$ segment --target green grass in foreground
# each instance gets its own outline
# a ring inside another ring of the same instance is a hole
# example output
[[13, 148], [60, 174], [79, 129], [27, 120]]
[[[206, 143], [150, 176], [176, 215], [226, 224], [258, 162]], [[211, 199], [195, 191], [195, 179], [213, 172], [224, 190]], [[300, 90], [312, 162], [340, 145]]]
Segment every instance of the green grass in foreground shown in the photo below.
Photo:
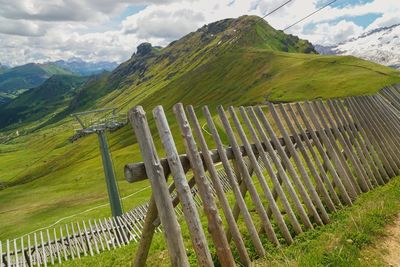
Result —
[[[279, 249], [268, 246], [266, 258], [255, 260], [255, 266], [384, 266], [383, 258], [369, 249], [376, 242], [385, 235], [384, 227], [392, 222], [400, 210], [400, 177], [396, 177], [388, 184], [360, 196], [352, 207], [346, 207], [331, 216], [332, 222], [327, 225], [305, 233], [295, 238], [295, 242], [292, 246]], [[64, 263], [65, 266], [131, 266], [136, 250], [136, 244], [131, 244], [123, 248], [101, 254], [94, 257], [88, 257], [73, 261]], [[165, 248], [165, 243], [162, 238], [162, 234], [157, 234], [155, 238], [151, 250], [148, 266], [168, 266], [168, 254]], [[190, 254], [189, 258], [194, 259], [194, 255]], [[368, 252], [368, 259], [363, 256]]]

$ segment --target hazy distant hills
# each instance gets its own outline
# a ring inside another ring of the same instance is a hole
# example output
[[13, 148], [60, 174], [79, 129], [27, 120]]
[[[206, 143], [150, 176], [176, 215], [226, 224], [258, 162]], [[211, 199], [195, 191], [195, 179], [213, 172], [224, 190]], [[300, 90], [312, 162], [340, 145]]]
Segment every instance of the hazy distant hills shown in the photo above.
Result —
[[[111, 71], [119, 65], [114, 62], [86, 62], [78, 58], [74, 58], [69, 60], [61, 60], [52, 62], [48, 62], [43, 64], [31, 63], [11, 68], [0, 64], [0, 92], [10, 94], [14, 94], [20, 90], [24, 90], [36, 87], [40, 85], [54, 74], [88, 76], [104, 72]], [[0, 100], [1, 102], [1, 95]]]
[[73, 59], [65, 60], [60, 60], [48, 63], [65, 69], [77, 74], [84, 76], [88, 76], [101, 73], [105, 71], [111, 71], [115, 69], [118, 65], [116, 62], [104, 62], [106, 61], [98, 62], [86, 62], [79, 58], [71, 58]]
[[0, 73], [0, 92], [12, 92], [23, 89], [29, 89], [40, 85], [46, 80], [55, 74], [74, 74], [67, 70], [57, 66], [49, 64], [40, 64], [30, 63], [24, 65], [11, 68], [4, 70]]

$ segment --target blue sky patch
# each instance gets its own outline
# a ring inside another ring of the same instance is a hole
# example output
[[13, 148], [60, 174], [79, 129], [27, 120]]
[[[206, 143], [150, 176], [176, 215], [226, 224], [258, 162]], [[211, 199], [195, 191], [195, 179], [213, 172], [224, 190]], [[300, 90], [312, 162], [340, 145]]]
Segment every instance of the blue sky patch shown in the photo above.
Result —
[[[338, 1], [332, 4], [331, 7], [339, 8], [343, 8], [347, 6], [363, 5], [364, 4], [369, 3], [374, 1], [372, 0], [338, 0]], [[316, 7], [318, 8], [323, 6], [327, 4], [333, 0], [319, 0], [318, 2], [317, 0]]]
[[143, 5], [141, 6], [128, 6], [118, 17], [119, 20], [121, 21], [125, 19], [125, 18], [134, 14], [138, 13], [146, 8], [147, 7]]

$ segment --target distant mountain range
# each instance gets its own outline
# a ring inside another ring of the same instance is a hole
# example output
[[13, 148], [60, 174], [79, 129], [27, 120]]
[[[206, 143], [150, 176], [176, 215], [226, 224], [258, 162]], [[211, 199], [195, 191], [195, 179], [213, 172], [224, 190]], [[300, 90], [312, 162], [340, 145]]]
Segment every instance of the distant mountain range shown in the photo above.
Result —
[[395, 68], [400, 69], [400, 24], [396, 24], [389, 27], [383, 27], [372, 30], [365, 33], [356, 38], [354, 38], [336, 45], [328, 46], [314, 45], [317, 51], [322, 54], [345, 55], [351, 55], [377, 63]]
[[15, 92], [19, 90], [24, 90], [32, 88], [40, 85], [49, 78], [53, 75], [58, 74], [74, 74], [67, 70], [57, 66], [49, 64], [40, 64], [30, 63], [12, 68], [10, 68], [0, 72], [0, 92], [6, 92], [11, 93]]
[[48, 63], [65, 69], [77, 74], [84, 76], [88, 76], [101, 73], [101, 72], [114, 70], [118, 65], [116, 62], [104, 62], [106, 61], [98, 62], [86, 62], [79, 58], [71, 58], [73, 59], [65, 60], [60, 60]]
[[[31, 63], [11, 68], [0, 64], [0, 91], [4, 97], [0, 97], [4, 100], [5, 93], [13, 95], [18, 94], [18, 92], [36, 87], [42, 84], [53, 75], [69, 75], [88, 76], [104, 72], [111, 71], [119, 65], [114, 62], [86, 62], [77, 58], [66, 60], [67, 61], [62, 60], [40, 64], [35, 63]], [[0, 104], [2, 101], [0, 98]]]

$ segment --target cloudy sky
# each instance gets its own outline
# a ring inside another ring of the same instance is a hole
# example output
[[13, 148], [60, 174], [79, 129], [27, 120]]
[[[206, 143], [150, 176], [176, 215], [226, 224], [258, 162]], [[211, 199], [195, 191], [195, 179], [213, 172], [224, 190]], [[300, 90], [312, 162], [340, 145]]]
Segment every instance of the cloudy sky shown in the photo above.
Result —
[[[203, 25], [220, 19], [248, 14], [264, 15], [288, 0], [90, 0], [0, 0], [0, 63], [13, 66], [29, 62], [40, 62], [78, 57], [87, 61], [114, 61], [121, 62], [129, 58], [139, 44], [145, 41], [164, 46], [173, 40], [177, 39]], [[400, 22], [400, 0], [338, 0], [334, 4], [287, 31], [318, 44], [334, 44], [381, 26], [389, 26]], [[282, 29], [319, 8], [332, 0], [295, 0], [265, 19], [276, 29]]]

